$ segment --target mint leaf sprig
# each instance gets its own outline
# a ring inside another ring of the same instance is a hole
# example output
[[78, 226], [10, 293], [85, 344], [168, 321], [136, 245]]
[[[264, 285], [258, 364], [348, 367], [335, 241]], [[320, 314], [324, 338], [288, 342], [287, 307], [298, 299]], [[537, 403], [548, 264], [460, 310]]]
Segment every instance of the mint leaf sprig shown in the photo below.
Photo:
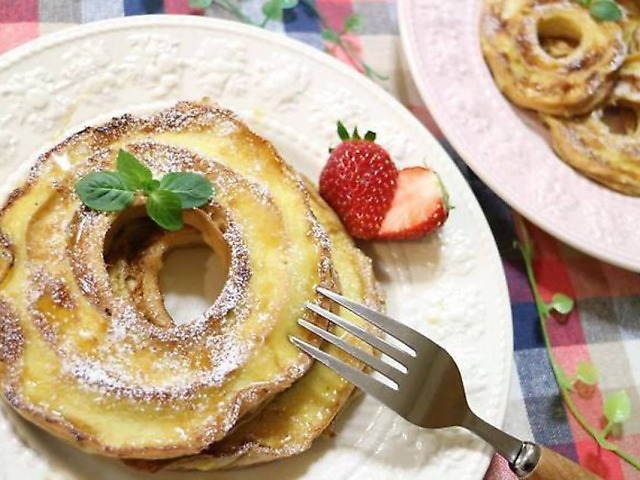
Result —
[[615, 0], [574, 0], [581, 5], [589, 9], [590, 14], [594, 19], [602, 21], [619, 21], [623, 16], [622, 10]]
[[161, 227], [170, 231], [176, 231], [183, 227], [182, 209], [200, 207], [209, 201], [213, 193], [212, 185], [204, 176], [191, 172], [171, 172], [166, 174], [159, 180], [154, 179], [151, 171], [129, 152], [120, 149], [116, 161], [116, 171], [91, 172], [80, 179], [75, 186], [75, 190], [82, 202], [88, 207], [98, 211], [108, 212], [121, 211], [132, 205], [137, 195], [146, 196], [146, 211], [150, 218]]
[[585, 385], [596, 388], [599, 376], [596, 368], [590, 361], [577, 361], [575, 375], [569, 377], [565, 371], [560, 365], [553, 354], [547, 323], [552, 314], [558, 314], [567, 315], [574, 307], [573, 299], [564, 294], [555, 294], [550, 302], [545, 302], [539, 290], [533, 267], [534, 250], [531, 238], [523, 221], [519, 218], [516, 225], [520, 235], [520, 241], [515, 241], [514, 246], [521, 252], [528, 281], [531, 289], [539, 320], [547, 355], [560, 391], [561, 396], [567, 409], [582, 427], [598, 444], [602, 448], [612, 452], [637, 470], [640, 470], [640, 459], [609, 440], [612, 433], [613, 428], [619, 426], [630, 418], [631, 412], [631, 404], [627, 392], [621, 390], [606, 397], [604, 402], [602, 415], [607, 422], [604, 428], [591, 424], [575, 403], [572, 395], [575, 391], [574, 387], [579, 382]]

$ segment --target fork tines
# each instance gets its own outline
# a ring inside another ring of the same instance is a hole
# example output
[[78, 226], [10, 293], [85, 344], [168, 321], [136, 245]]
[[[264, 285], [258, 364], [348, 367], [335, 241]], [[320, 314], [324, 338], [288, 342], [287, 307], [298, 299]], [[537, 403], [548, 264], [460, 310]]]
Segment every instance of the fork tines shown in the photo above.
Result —
[[[293, 343], [312, 357], [332, 369], [352, 383], [383, 401], [389, 401], [396, 391], [406, 372], [351, 344], [342, 338], [303, 319], [298, 319], [299, 325], [324, 339], [370, 367], [390, 380], [395, 386], [391, 387], [342, 361], [296, 337], [289, 337]], [[322, 287], [317, 287], [317, 291], [398, 340], [411, 349], [411, 354], [395, 346], [361, 327], [354, 324], [314, 303], [307, 303], [306, 308], [348, 332], [389, 357], [408, 369], [417, 353], [411, 346], [413, 332], [407, 327], [392, 319], [363, 305], [352, 301], [343, 296]]]

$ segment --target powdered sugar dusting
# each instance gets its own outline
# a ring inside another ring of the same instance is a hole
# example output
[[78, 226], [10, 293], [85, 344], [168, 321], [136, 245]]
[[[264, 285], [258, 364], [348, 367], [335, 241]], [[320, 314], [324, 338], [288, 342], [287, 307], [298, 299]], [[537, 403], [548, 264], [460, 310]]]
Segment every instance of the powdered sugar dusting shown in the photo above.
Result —
[[[57, 360], [61, 385], [69, 384], [106, 409], [114, 402], [130, 412], [152, 408], [158, 412], [187, 409], [201, 420], [193, 425], [182, 425], [172, 433], [200, 448], [224, 434], [247, 409], [255, 408], [303, 374], [309, 368], [310, 360], [292, 348], [285, 358], [281, 352], [269, 353], [267, 339], [280, 320], [280, 313], [297, 311], [255, 286], [248, 238], [257, 246], [260, 232], [236, 211], [241, 200], [272, 214], [276, 222], [285, 222], [266, 183], [258, 181], [263, 170], [268, 171], [266, 160], [256, 161], [249, 181], [231, 168], [187, 149], [156, 142], [154, 137], [161, 132], [206, 131], [221, 137], [236, 135], [243, 127], [230, 113], [202, 104], [183, 103], [144, 120], [125, 115], [99, 128], [88, 128], [74, 135], [40, 157], [27, 182], [8, 202], [2, 215], [9, 213], [19, 197], [40, 195], [45, 200], [26, 213], [34, 216], [25, 234], [30, 259], [20, 264], [34, 286], [27, 295], [28, 311], [19, 313], [35, 320], [34, 326], [43, 334]], [[211, 248], [223, 248], [228, 259], [228, 277], [216, 301], [203, 313], [183, 325], [155, 323], [145, 312], [151, 295], [162, 295], [149, 289], [146, 275], [158, 272], [136, 270], [158, 248], [171, 248], [171, 235], [144, 221], [144, 201], [138, 198], [132, 207], [121, 213], [95, 212], [81, 204], [73, 189], [77, 180], [90, 171], [115, 169], [116, 150], [122, 146], [150, 168], [156, 179], [171, 171], [193, 171], [209, 179], [217, 193], [209, 204], [184, 214], [190, 230], [200, 230], [205, 238], [219, 238]], [[315, 248], [319, 278], [331, 286], [332, 270], [329, 238], [310, 210], [305, 188], [267, 143], [245, 130], [240, 133], [256, 144], [286, 179], [282, 185], [303, 201], [308, 232], [307, 239]], [[285, 236], [269, 246], [291, 271], [292, 283], [297, 272], [294, 243]], [[110, 253], [124, 229], [138, 224], [149, 233]], [[273, 356], [274, 367], [249, 369], [248, 383], [232, 379], [235, 371], [240, 379], [248, 362], [261, 362], [260, 352]], [[61, 414], [54, 397], [36, 407], [44, 419]], [[3, 337], [18, 346], [18, 334]]]

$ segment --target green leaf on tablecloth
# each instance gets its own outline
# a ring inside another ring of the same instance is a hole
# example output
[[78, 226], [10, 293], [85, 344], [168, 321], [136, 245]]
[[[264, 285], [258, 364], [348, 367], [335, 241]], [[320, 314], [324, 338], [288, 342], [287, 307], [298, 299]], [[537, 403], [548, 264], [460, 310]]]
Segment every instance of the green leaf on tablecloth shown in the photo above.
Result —
[[533, 266], [533, 245], [527, 231], [526, 226], [520, 218], [516, 216], [516, 226], [521, 242], [514, 241], [514, 247], [521, 252], [527, 277], [535, 303], [545, 347], [564, 405], [581, 427], [597, 442], [600, 447], [613, 453], [640, 472], [640, 459], [635, 457], [629, 452], [622, 449], [620, 445], [614, 444], [606, 439], [613, 429], [630, 417], [631, 409], [629, 397], [625, 391], [621, 391], [607, 397], [604, 403], [604, 415], [608, 421], [602, 430], [597, 426], [591, 423], [574, 402], [572, 397], [574, 393], [579, 393], [574, 390], [574, 384], [578, 381], [587, 384], [596, 383], [598, 375], [594, 366], [586, 362], [578, 362], [576, 370], [576, 374], [570, 379], [555, 358], [547, 325], [549, 309], [569, 312], [573, 306], [573, 301], [565, 295], [555, 296], [549, 304], [543, 301], [538, 287]]
[[571, 312], [574, 306], [574, 300], [570, 297], [565, 294], [561, 293], [557, 293], [553, 295], [551, 303], [549, 305], [552, 309], [561, 314], [565, 315]]
[[621, 390], [606, 397], [604, 404], [604, 414], [606, 419], [610, 422], [616, 424], [622, 423], [628, 420], [631, 414], [631, 405], [629, 396], [625, 390]]
[[268, 20], [281, 21], [283, 16], [283, 0], [267, 0], [262, 7], [262, 11], [265, 16]]
[[323, 40], [332, 43], [338, 43], [339, 41], [339, 37], [338, 33], [331, 29], [326, 28], [321, 31], [321, 36]]
[[192, 8], [208, 8], [213, 2], [213, 0], [189, 0], [189, 6]]
[[598, 372], [594, 364], [588, 361], [579, 361], [576, 366], [576, 379], [583, 383], [587, 385], [593, 386], [598, 383]]
[[344, 32], [358, 32], [362, 25], [362, 20], [360, 15], [354, 13], [348, 16], [345, 20], [343, 28]]

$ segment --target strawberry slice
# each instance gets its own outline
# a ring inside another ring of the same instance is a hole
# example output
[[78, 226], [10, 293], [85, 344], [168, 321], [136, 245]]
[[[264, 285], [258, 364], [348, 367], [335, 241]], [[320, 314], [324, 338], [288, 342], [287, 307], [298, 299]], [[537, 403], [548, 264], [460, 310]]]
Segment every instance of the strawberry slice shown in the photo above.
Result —
[[415, 239], [428, 234], [440, 227], [446, 220], [449, 213], [448, 196], [438, 176], [434, 171], [424, 167], [410, 167], [400, 171], [397, 180], [397, 187], [391, 205], [384, 218], [376, 237], [380, 239]]

